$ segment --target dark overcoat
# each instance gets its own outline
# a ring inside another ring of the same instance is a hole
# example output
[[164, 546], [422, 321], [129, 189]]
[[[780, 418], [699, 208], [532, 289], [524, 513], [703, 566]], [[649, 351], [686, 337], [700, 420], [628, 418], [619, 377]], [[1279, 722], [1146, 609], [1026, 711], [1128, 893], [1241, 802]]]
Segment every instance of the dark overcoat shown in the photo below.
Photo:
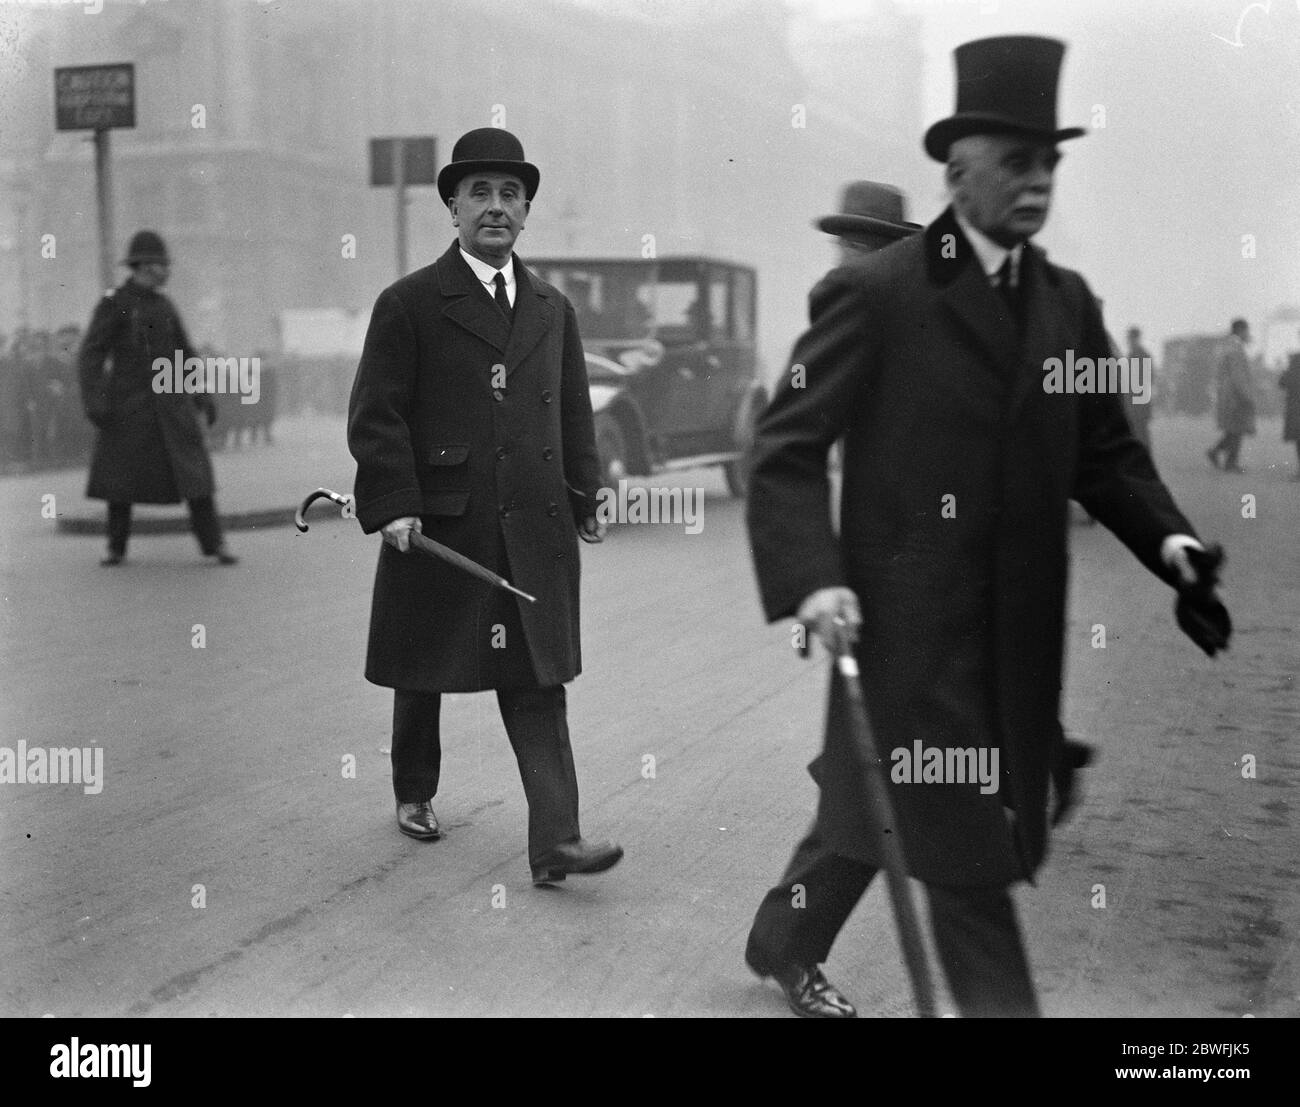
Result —
[[355, 492], [357, 516], [367, 534], [402, 516], [419, 516], [424, 534], [487, 566], [537, 598], [535, 605], [519, 601], [442, 562], [382, 545], [374, 588], [365, 677], [376, 684], [413, 691], [468, 691], [532, 683], [545, 686], [566, 682], [580, 673], [578, 522], [595, 514], [599, 472], [584, 356], [574, 311], [566, 298], [515, 260], [516, 296], [512, 324], [488, 295], [453, 243], [442, 258], [385, 289], [376, 300], [351, 396], [348, 443], [358, 465]]
[[214, 495], [214, 479], [202, 422], [214, 409], [211, 395], [154, 391], [154, 359], [166, 357], [171, 362], [179, 349], [182, 359], [195, 355], [179, 315], [169, 298], [129, 280], [98, 302], [77, 356], [84, 411], [99, 429], [93, 450], [86, 496], [116, 502], [163, 504]]
[[1216, 416], [1219, 429], [1227, 433], [1253, 435], [1256, 431], [1256, 408], [1253, 382], [1248, 359], [1242, 343], [1234, 336], [1226, 339], [1218, 361], [1218, 387], [1216, 401]]
[[1300, 441], [1300, 353], [1291, 355], [1288, 366], [1279, 379], [1279, 386], [1285, 390], [1283, 441]]
[[[791, 356], [804, 374], [788, 373], [758, 425], [747, 517], [762, 600], [770, 621], [788, 617], [816, 589], [846, 585], [856, 591], [864, 617], [857, 654], [878, 751], [892, 776], [897, 748], [998, 749], [1002, 780], [987, 794], [978, 783], [890, 783], [911, 874], [934, 884], [995, 886], [1031, 876], [1046, 854], [1049, 779], [1063, 765], [1059, 710], [1067, 581], [1068, 501], [1073, 497], [1118, 535], [1150, 570], [1169, 580], [1158, 551], [1169, 533], [1194, 533], [1161, 482], [1145, 449], [1130, 435], [1121, 397], [1045, 392], [1044, 359], [1108, 355], [1107, 337], [1092, 294], [1079, 275], [1051, 265], [1037, 248], [1027, 247], [1022, 265], [1027, 317], [1023, 339], [949, 210], [925, 231], [828, 275], [812, 294], [812, 322]], [[833, 710], [824, 750], [810, 768], [821, 787], [820, 829], [836, 851], [878, 864], [866, 825], [863, 781], [845, 728]], [[840, 537], [833, 532], [828, 505], [827, 448], [844, 435]]]

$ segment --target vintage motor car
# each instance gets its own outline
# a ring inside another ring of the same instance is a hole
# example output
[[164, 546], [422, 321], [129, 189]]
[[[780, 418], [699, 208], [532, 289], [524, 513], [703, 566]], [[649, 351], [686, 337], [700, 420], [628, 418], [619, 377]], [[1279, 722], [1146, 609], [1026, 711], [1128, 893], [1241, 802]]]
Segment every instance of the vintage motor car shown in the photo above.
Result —
[[756, 421], [768, 398], [758, 380], [755, 333], [756, 285], [754, 269], [708, 257], [676, 256], [653, 259], [529, 259], [528, 266], [567, 295], [575, 309], [584, 346], [604, 484], [614, 488], [621, 479], [671, 470], [721, 466], [732, 495], [744, 496], [747, 484], [745, 459]]

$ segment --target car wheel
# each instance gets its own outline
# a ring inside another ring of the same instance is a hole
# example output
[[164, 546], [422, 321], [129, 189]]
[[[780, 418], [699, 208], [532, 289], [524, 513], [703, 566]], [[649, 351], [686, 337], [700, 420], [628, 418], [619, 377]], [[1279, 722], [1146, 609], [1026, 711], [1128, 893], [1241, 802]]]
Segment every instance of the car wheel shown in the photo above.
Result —
[[615, 417], [603, 412], [596, 415], [594, 419], [596, 443], [600, 465], [602, 486], [616, 489], [619, 480], [626, 479], [628, 474], [626, 441], [622, 426]]

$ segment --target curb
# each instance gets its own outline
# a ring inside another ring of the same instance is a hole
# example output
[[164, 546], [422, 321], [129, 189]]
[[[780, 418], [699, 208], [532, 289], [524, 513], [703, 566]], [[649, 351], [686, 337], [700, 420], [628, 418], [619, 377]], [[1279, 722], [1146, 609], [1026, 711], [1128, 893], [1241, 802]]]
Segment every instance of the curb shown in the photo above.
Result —
[[[219, 514], [219, 519], [223, 529], [228, 531], [293, 526], [297, 508], [296, 506]], [[133, 535], [186, 534], [191, 530], [188, 513], [179, 515], [133, 517], [131, 531]], [[61, 515], [57, 521], [57, 528], [60, 533], [84, 536], [106, 536], [106, 513], [96, 515]], [[325, 514], [321, 512], [321, 519], [312, 521], [324, 521]]]

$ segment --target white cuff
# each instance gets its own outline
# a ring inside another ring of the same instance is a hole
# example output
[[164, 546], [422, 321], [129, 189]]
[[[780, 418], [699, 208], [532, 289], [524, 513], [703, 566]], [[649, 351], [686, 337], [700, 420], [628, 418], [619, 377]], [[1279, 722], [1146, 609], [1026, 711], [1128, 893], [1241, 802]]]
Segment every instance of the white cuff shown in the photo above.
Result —
[[1161, 558], [1165, 565], [1172, 568], [1173, 564], [1172, 558], [1179, 549], [1192, 547], [1204, 552], [1204, 547], [1198, 540], [1191, 536], [1184, 534], [1170, 534], [1163, 540], [1160, 552]]

